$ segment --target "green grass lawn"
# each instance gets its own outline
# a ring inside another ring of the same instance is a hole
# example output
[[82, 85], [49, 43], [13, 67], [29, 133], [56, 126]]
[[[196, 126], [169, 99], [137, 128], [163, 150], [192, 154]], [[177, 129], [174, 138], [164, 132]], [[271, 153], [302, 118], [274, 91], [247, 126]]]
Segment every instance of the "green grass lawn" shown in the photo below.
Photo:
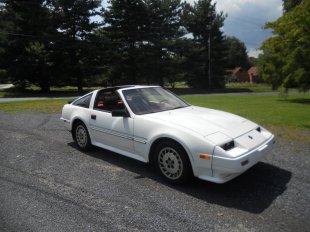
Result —
[[232, 83], [228, 83], [224, 86], [228, 89], [245, 89], [249, 91], [250, 92], [268, 92], [273, 91], [271, 87], [271, 85], [263, 83]]
[[[175, 88], [170, 88], [169, 83], [164, 86], [169, 89], [173, 92], [180, 95], [195, 94], [220, 93], [250, 92], [268, 92], [272, 91], [271, 86], [267, 84], [259, 83], [260, 84], [252, 83], [254, 84], [246, 83], [230, 83], [226, 84], [225, 88], [216, 89], [212, 90], [204, 89], [195, 89], [191, 88], [184, 82], [175, 82]], [[56, 87], [52, 87], [49, 93], [45, 93], [41, 92], [39, 87], [31, 86], [24, 90], [21, 90], [17, 88], [12, 87], [12, 88], [0, 91], [0, 97], [51, 97], [55, 96], [62, 97], [66, 97], [82, 95], [93, 90], [102, 87], [84, 87], [83, 93], [79, 93], [76, 87], [72, 86]], [[290, 89], [290, 91], [298, 91], [295, 89]], [[279, 89], [279, 91], [283, 91], [283, 89]]]
[[184, 96], [181, 98], [194, 105], [212, 108], [231, 112], [252, 120], [261, 124], [281, 126], [304, 129], [310, 129], [310, 94], [304, 94], [300, 95], [290, 95], [285, 99], [277, 95], [260, 95], [222, 96]]
[[[290, 95], [286, 98], [283, 98], [278, 95], [254, 95], [224, 96], [183, 96], [182, 98], [191, 104], [199, 106], [207, 107], [222, 110], [240, 115], [266, 127], [278, 136], [290, 140], [294, 140], [302, 142], [310, 143], [310, 94], [297, 94], [295, 95]], [[39, 112], [60, 112], [64, 104], [68, 102], [69, 99], [59, 99], [55, 100], [47, 100], [21, 101], [5, 103], [0, 103], [0, 111], [9, 112], [18, 112], [22, 111]]]
[[[251, 83], [253, 84], [246, 82], [242, 83], [227, 83], [224, 87], [228, 90], [245, 90], [249, 92], [270, 92], [275, 91], [284, 92], [284, 88], [282, 87], [281, 87], [277, 90], [272, 90], [272, 88], [270, 84], [262, 83]], [[290, 91], [288, 92], [298, 92], [298, 89], [294, 88], [292, 88], [288, 90]]]
[[[215, 93], [220, 93], [239, 92], [269, 92], [274, 91], [271, 86], [270, 84], [262, 83], [251, 83], [247, 82], [239, 83], [227, 83], [225, 84], [225, 88], [217, 89], [210, 91], [207, 89], [192, 89], [185, 83], [187, 82], [176, 82], [175, 87], [175, 91], [181, 92], [179, 91], [183, 90], [185, 95], [187, 90], [188, 91], [190, 95], [192, 91], [194, 94], [195, 92], [208, 93], [210, 92]], [[299, 91], [296, 89], [291, 89], [288, 91], [294, 92]], [[283, 92], [284, 90], [285, 89], [281, 88], [280, 88], [276, 91]], [[170, 89], [170, 85], [167, 84], [166, 87]], [[172, 91], [174, 90], [173, 88]]]
[[45, 93], [41, 91], [39, 87], [33, 86], [31, 86], [26, 89], [22, 90], [14, 87], [0, 91], [0, 97], [63, 97], [80, 96], [92, 91], [101, 87], [85, 87], [83, 88], [83, 92], [78, 92], [76, 87], [72, 86], [58, 87], [53, 87], [51, 88], [49, 93]]
[[52, 113], [57, 112], [61, 113], [61, 112], [63, 105], [67, 103], [70, 99], [52, 99], [48, 100], [41, 100], [21, 101], [10, 102], [4, 103], [0, 103], [0, 111], [8, 112], [12, 113], [23, 112], [31, 112]]
[[278, 136], [288, 140], [296, 140], [302, 142], [310, 143], [310, 94], [302, 94], [298, 95], [289, 95], [286, 99], [276, 95], [252, 95], [230, 96], [182, 96], [186, 101], [194, 105], [212, 108], [227, 111], [244, 117], [264, 126], [269, 129]]

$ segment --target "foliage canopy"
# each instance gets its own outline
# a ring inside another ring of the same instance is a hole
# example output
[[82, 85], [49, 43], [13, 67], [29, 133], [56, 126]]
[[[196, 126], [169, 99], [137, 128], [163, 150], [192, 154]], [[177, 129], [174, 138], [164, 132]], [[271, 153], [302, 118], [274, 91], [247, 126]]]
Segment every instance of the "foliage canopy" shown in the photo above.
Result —
[[216, 4], [209, 0], [199, 0], [192, 4], [179, 0], [111, 0], [103, 10], [100, 0], [41, 0], [21, 1], [3, 0], [0, 6], [0, 75], [4, 73], [9, 80], [17, 86], [24, 88], [30, 85], [35, 85], [47, 92], [54, 86], [75, 85], [80, 92], [86, 85], [147, 84], [156, 84], [163, 85], [167, 83], [173, 86], [176, 81], [186, 81], [191, 87], [204, 88], [215, 88], [224, 86], [224, 74], [229, 65], [244, 64], [247, 59], [244, 46], [240, 41], [232, 38], [225, 38], [221, 30], [226, 16], [221, 12], [216, 12]]
[[274, 36], [266, 40], [262, 45], [263, 55], [261, 55], [259, 63], [259, 68], [262, 75], [265, 80], [272, 84], [273, 88], [276, 89], [282, 85], [286, 90], [293, 87], [298, 87], [301, 91], [306, 91], [310, 89], [310, 0], [305, 0], [297, 4], [295, 1], [295, 6], [289, 5], [291, 7], [285, 6], [290, 2], [285, 0], [284, 4], [285, 10], [284, 15], [274, 22], [267, 23], [265, 27], [268, 29], [272, 29]]

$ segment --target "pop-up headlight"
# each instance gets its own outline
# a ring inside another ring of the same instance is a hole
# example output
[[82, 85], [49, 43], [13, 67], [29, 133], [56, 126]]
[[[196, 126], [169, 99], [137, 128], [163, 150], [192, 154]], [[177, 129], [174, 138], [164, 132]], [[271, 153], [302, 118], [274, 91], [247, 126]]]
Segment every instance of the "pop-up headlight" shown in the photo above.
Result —
[[233, 140], [231, 141], [226, 143], [222, 145], [221, 144], [221, 148], [225, 150], [226, 151], [231, 149], [235, 147], [234, 141]]

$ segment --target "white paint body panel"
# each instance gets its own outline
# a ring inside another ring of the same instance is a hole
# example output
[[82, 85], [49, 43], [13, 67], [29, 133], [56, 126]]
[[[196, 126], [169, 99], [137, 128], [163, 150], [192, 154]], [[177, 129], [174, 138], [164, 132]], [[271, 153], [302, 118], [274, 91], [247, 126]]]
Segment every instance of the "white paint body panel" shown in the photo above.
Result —
[[[157, 139], [164, 138], [169, 138], [178, 142], [187, 152], [195, 176], [201, 179], [219, 183], [223, 183], [230, 180], [239, 175], [260, 161], [264, 155], [270, 151], [274, 144], [274, 136], [262, 127], [260, 132], [256, 130], [259, 126], [252, 122], [239, 116], [221, 111], [206, 108], [191, 106], [184, 108], [161, 112], [141, 115], [135, 115], [131, 110], [122, 94], [122, 88], [118, 90], [130, 114], [129, 118], [117, 117], [112, 117], [111, 113], [98, 111], [93, 109], [93, 105], [97, 90], [93, 92], [91, 103], [89, 108], [84, 108], [70, 104], [66, 104], [63, 109], [61, 118], [65, 123], [68, 130], [71, 130], [74, 122], [76, 119], [83, 121], [89, 132], [92, 144], [144, 162], [149, 162], [149, 158], [151, 146]], [[236, 147], [226, 151], [219, 146], [233, 140]], [[199, 154], [207, 154], [213, 157], [209, 160], [200, 158]], [[247, 164], [242, 166], [241, 162], [248, 160]], [[96, 115], [96, 120], [91, 119], [92, 114]], [[130, 88], [141, 88], [140, 86]]]

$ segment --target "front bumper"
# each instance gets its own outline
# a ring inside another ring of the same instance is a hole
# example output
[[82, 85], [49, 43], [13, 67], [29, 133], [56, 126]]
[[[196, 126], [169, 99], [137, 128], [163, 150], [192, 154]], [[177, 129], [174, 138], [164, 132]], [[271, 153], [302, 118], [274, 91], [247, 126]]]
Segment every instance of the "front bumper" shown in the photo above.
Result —
[[224, 183], [236, 177], [244, 172], [260, 161], [264, 156], [266, 154], [274, 147], [275, 141], [273, 134], [268, 140], [258, 147], [247, 152], [247, 153], [235, 158], [230, 158], [215, 156], [213, 156], [212, 165], [212, 170], [213, 174], [212, 177], [208, 176], [199, 176], [199, 178], [217, 183]]

